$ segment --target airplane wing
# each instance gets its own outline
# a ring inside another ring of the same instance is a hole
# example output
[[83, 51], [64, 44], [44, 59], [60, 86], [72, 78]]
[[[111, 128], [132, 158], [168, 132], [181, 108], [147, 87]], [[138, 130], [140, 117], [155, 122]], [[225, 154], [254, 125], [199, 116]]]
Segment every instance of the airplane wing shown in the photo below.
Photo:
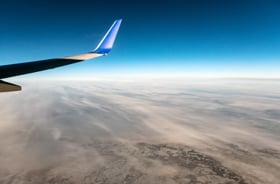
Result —
[[[69, 56], [60, 58], [56, 58], [29, 62], [13, 64], [0, 66], [0, 79], [31, 73], [55, 68], [91, 59], [101, 56], [104, 56], [108, 54], [112, 48], [122, 21], [122, 19], [117, 19], [112, 25], [105, 35], [93, 51], [77, 55]], [[17, 85], [0, 80], [0, 92], [17, 91], [21, 90], [21, 87]]]

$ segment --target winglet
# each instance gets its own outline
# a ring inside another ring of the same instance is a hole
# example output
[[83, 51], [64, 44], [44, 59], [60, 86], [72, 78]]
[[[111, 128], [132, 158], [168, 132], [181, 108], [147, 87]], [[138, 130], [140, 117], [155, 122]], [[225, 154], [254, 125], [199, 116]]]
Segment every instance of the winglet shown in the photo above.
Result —
[[122, 21], [122, 19], [118, 19], [117, 21], [116, 19], [110, 28], [102, 39], [97, 46], [93, 51], [95, 53], [106, 55], [109, 53], [112, 48], [118, 32], [120, 26]]

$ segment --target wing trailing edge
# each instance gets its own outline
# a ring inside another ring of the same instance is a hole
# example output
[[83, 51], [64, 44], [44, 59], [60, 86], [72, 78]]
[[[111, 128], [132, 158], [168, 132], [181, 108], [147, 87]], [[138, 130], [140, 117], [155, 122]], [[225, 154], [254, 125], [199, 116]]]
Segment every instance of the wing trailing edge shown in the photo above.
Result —
[[19, 91], [21, 90], [21, 86], [19, 86], [15, 84], [10, 83], [0, 80], [0, 92], [8, 92], [15, 91]]

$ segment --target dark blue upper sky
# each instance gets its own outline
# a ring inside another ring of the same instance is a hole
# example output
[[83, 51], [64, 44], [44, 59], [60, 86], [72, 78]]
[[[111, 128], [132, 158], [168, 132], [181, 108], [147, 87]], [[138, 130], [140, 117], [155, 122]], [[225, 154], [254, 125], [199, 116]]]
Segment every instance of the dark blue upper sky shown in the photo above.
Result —
[[29, 76], [79, 77], [134, 75], [179, 75], [196, 76], [279, 77], [280, 61], [280, 1], [264, 0], [140, 0], [97, 1], [91, 0], [70, 0], [66, 1], [52, 0], [40, 1], [30, 0], [0, 1], [0, 50], [1, 56], [0, 65], [4, 64], [50, 58], [76, 54], [88, 51], [94, 48], [113, 21], [118, 18], [124, 18], [114, 49], [109, 56], [51, 71], [31, 75]]

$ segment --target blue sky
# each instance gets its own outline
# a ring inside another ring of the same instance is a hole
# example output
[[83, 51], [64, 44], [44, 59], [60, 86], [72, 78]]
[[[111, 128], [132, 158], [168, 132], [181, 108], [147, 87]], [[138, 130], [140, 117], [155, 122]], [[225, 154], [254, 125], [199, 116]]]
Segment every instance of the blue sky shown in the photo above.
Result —
[[0, 50], [1, 55], [0, 64], [5, 64], [51, 58], [77, 54], [89, 51], [94, 48], [113, 21], [118, 18], [123, 18], [123, 22], [114, 48], [109, 56], [36, 74], [25, 75], [19, 78], [36, 77], [73, 78], [81, 77], [85, 78], [113, 76], [188, 76], [257, 77], [280, 77], [280, 2], [269, 0], [167, 0], [160, 1], [156, 0], [149, 0], [89, 1], [82, 0], [76, 1], [53, 1], [10, 0], [12, 1], [0, 2]]

